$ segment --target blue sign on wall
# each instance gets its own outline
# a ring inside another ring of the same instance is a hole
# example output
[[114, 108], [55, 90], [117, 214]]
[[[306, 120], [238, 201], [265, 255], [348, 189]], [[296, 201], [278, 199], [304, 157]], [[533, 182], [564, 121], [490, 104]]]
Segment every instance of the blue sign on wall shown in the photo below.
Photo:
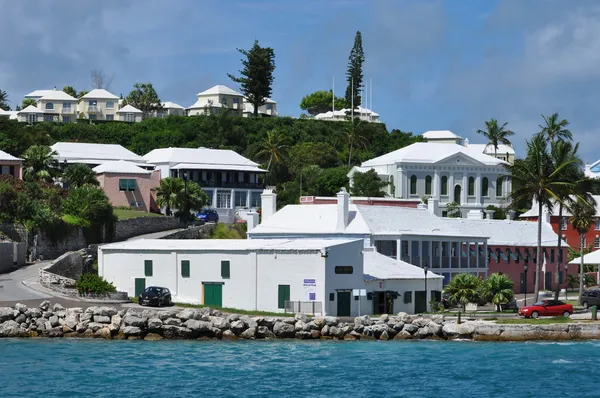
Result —
[[316, 300], [316, 293], [310, 293], [309, 296], [309, 300], [314, 301]]

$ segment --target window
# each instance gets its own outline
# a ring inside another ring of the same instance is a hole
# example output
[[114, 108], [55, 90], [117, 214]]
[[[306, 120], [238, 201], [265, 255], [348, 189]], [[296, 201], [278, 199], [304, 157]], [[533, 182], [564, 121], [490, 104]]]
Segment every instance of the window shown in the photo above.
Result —
[[153, 276], [153, 261], [151, 260], [145, 260], [144, 263], [144, 272], [145, 276]]
[[270, 104], [266, 104], [266, 109], [268, 110], [272, 110], [273, 108], [273, 104], [269, 103]]
[[417, 193], [417, 179], [416, 175], [412, 175], [410, 178], [410, 194], [412, 195], [416, 195]]
[[64, 123], [66, 123], [71, 122], [71, 118], [68, 116], [63, 116], [63, 118], [62, 118]]
[[489, 195], [489, 182], [487, 177], [483, 177], [482, 182], [482, 189], [481, 195], [484, 197], [488, 197]]
[[431, 195], [432, 189], [432, 177], [429, 175], [427, 175], [425, 179], [425, 194], [427, 195]]
[[48, 110], [53, 110], [54, 108], [54, 104], [51, 102], [49, 102], [45, 104], [45, 109]]
[[184, 278], [189, 278], [190, 276], [190, 261], [188, 260], [182, 260], [181, 263], [181, 277]]
[[63, 112], [68, 111], [72, 110], [71, 109], [71, 103], [66, 102], [62, 104], [62, 106]]
[[89, 114], [89, 120], [95, 120], [97, 119], [97, 115], [93, 114]]
[[441, 195], [448, 195], [448, 177], [446, 176], [442, 176], [441, 181]]
[[250, 205], [251, 208], [259, 208], [261, 205], [261, 193], [259, 192], [251, 192], [251, 196]]
[[284, 309], [285, 307], [285, 302], [290, 300], [290, 286], [288, 285], [278, 285], [278, 308], [280, 309]]
[[224, 279], [229, 279], [230, 277], [230, 261], [228, 260], [225, 260], [221, 261], [221, 277]]
[[135, 117], [133, 113], [126, 113], [125, 117], [125, 121], [128, 122], [133, 122], [135, 121]]
[[566, 217], [562, 217], [560, 221], [561, 230], [563, 230], [563, 231], [568, 229], [568, 218]]
[[227, 97], [221, 97], [221, 103], [224, 105], [228, 105], [228, 101]]
[[107, 101], [106, 106], [107, 109], [114, 109], [114, 102], [112, 101]]
[[330, 293], [329, 296], [329, 301], [335, 301], [335, 293]]
[[233, 103], [235, 104], [239, 104], [239, 98], [235, 97], [233, 99]]
[[246, 207], [247, 203], [247, 191], [236, 191], [235, 194], [235, 207]]
[[594, 239], [594, 248], [600, 248], [600, 237], [598, 236], [597, 235]]
[[106, 120], [109, 121], [114, 121], [114, 115], [106, 115]]
[[335, 274], [353, 274], [353, 266], [336, 266], [335, 269]]
[[53, 122], [54, 120], [54, 116], [50, 115], [44, 115], [44, 121], [47, 122]]
[[93, 107], [97, 106], [97, 101], [95, 100], [89, 100], [88, 102], [88, 106], [92, 107], [93, 105]]
[[594, 229], [596, 230], [600, 230], [600, 218], [595, 218]]
[[37, 115], [35, 114], [28, 114], [27, 117], [27, 122], [30, 123], [36, 123], [37, 121]]
[[475, 194], [475, 180], [472, 176], [468, 178], [468, 196], [474, 196]]
[[405, 304], [409, 304], [412, 303], [412, 292], [410, 291], [408, 291], [404, 293], [404, 302]]
[[496, 182], [496, 197], [502, 197], [503, 195], [503, 178], [501, 177], [499, 177]]
[[134, 179], [119, 179], [119, 190], [122, 191], [135, 191], [137, 188], [137, 181]]
[[219, 208], [223, 209], [227, 209], [231, 208], [230, 203], [231, 205], [231, 191], [227, 191], [219, 190], [217, 192], [217, 200], [216, 207]]

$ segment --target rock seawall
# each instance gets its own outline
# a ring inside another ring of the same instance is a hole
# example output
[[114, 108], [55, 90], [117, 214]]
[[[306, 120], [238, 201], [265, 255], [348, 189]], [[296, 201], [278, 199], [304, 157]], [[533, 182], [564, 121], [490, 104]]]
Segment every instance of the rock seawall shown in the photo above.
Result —
[[427, 318], [413, 316], [403, 313], [393, 316], [384, 315], [376, 321], [364, 316], [355, 318], [353, 322], [343, 322], [335, 317], [320, 317], [310, 318], [302, 313], [292, 317], [273, 317], [226, 314], [212, 308], [155, 310], [149, 309], [119, 309], [112, 307], [66, 308], [46, 301], [35, 308], [29, 308], [21, 303], [11, 307], [0, 307], [0, 337], [78, 337], [87, 338], [152, 340], [173, 339], [221, 339], [225, 340], [246, 339], [290, 338], [306, 340], [324, 339], [341, 340], [396, 340], [435, 339], [439, 340], [466, 339], [481, 341], [563, 340], [572, 339], [600, 339], [600, 324], [530, 325], [499, 325], [481, 322], [467, 322], [460, 324], [446, 321], [441, 315]]

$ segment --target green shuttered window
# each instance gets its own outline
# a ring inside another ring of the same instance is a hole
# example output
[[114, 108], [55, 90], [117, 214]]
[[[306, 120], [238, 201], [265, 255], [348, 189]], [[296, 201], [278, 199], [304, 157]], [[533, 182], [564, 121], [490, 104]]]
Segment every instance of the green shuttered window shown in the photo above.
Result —
[[151, 260], [145, 260], [144, 263], [144, 268], [145, 276], [153, 276], [153, 261]]
[[280, 309], [284, 309], [285, 307], [285, 301], [289, 301], [290, 299], [290, 286], [288, 285], [278, 285], [278, 308]]
[[230, 277], [230, 261], [228, 260], [225, 260], [221, 261], [221, 275], [223, 279], [229, 279]]
[[182, 278], [189, 278], [190, 276], [190, 261], [188, 260], [182, 260], [181, 263], [181, 274]]
[[119, 179], [119, 190], [122, 191], [135, 191], [137, 188], [137, 183], [135, 179]]

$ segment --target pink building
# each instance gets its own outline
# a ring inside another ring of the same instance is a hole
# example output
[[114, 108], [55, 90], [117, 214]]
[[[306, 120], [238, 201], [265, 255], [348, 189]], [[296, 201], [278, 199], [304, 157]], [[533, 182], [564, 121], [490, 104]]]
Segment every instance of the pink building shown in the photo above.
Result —
[[7, 153], [0, 150], [0, 175], [10, 175], [17, 179], [22, 179], [22, 159], [13, 156]]
[[93, 169], [96, 173], [100, 186], [105, 192], [110, 201], [113, 206], [126, 206], [143, 211], [159, 211], [159, 208], [155, 201], [155, 190], [160, 184], [160, 170], [153, 171], [144, 169], [130, 162], [121, 160], [119, 161], [111, 161], [103, 163]]

